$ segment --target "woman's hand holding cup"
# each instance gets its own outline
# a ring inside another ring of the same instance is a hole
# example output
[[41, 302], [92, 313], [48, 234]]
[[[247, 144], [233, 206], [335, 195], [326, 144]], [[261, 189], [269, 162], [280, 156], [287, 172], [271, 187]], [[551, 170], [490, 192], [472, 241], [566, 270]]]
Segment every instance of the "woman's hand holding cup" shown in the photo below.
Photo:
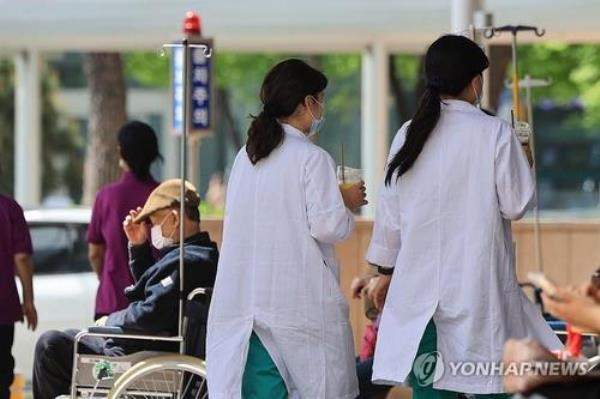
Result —
[[340, 189], [345, 206], [352, 211], [357, 211], [361, 207], [369, 203], [366, 199], [366, 190], [364, 181], [354, 183], [344, 183], [340, 184]]

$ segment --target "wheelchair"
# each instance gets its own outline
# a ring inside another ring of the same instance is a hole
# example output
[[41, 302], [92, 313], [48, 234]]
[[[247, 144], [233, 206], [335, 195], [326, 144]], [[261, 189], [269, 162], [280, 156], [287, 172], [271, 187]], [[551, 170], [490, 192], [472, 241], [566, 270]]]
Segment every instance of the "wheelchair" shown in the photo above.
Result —
[[[203, 399], [208, 398], [206, 378], [205, 351], [206, 335], [206, 325], [212, 289], [204, 288], [195, 288], [187, 297], [183, 308], [182, 335], [173, 337], [129, 333], [118, 328], [108, 327], [93, 327], [79, 333], [75, 338], [71, 392], [70, 396], [59, 397], [72, 399], [83, 398], [152, 398]], [[121, 356], [90, 355], [79, 352], [80, 341], [87, 337], [124, 340], [131, 340], [180, 345], [180, 353], [156, 351], [143, 351]]]

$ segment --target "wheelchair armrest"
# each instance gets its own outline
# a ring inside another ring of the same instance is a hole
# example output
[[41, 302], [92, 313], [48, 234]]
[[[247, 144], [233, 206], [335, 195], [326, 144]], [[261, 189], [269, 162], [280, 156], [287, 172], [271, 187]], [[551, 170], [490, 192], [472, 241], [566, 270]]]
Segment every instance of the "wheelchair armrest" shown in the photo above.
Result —
[[188, 294], [187, 299], [189, 301], [193, 300], [196, 296], [202, 295], [206, 298], [210, 299], [212, 295], [213, 288], [209, 287], [200, 287], [193, 290]]
[[120, 327], [100, 326], [92, 326], [87, 329], [88, 332], [94, 334], [103, 334], [116, 335], [127, 334], [127, 332], [121, 328]]
[[130, 340], [144, 340], [151, 341], [174, 342], [181, 342], [183, 337], [166, 335], [165, 333], [159, 333], [125, 330], [119, 327], [109, 327], [105, 326], [103, 327], [95, 326], [79, 332], [75, 338], [76, 345], [83, 338], [87, 336], [99, 338], [110, 338]]

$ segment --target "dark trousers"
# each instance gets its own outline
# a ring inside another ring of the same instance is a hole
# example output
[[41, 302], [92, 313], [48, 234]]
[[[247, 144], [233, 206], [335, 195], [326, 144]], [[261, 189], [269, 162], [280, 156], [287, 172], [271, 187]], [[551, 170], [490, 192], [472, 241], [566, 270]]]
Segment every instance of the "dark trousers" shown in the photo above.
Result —
[[[36, 344], [32, 383], [33, 383], [33, 393], [34, 399], [55, 399], [58, 395], [70, 394], [73, 364], [74, 339], [79, 330], [67, 330], [65, 331], [48, 331], [41, 336]], [[89, 337], [80, 341], [78, 353], [86, 354], [106, 354], [104, 348], [104, 340]]]
[[9, 399], [10, 395], [10, 387], [13, 381], [14, 376], [13, 372], [14, 368], [14, 360], [12, 356], [12, 348], [14, 340], [14, 324], [9, 324], [7, 325], [0, 325], [0, 399]]
[[371, 381], [373, 369], [373, 359], [372, 357], [364, 361], [360, 361], [357, 357], [356, 362], [357, 373], [359, 385], [359, 396], [355, 399], [371, 399], [384, 398], [391, 389], [392, 386], [373, 384]]

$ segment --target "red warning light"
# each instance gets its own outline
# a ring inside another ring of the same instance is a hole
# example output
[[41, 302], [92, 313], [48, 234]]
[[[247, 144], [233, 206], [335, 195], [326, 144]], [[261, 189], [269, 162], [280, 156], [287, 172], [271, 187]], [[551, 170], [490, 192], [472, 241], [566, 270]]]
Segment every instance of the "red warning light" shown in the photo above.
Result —
[[201, 35], [201, 21], [200, 17], [196, 12], [192, 11], [187, 11], [183, 26], [183, 30], [184, 34], [189, 35]]

